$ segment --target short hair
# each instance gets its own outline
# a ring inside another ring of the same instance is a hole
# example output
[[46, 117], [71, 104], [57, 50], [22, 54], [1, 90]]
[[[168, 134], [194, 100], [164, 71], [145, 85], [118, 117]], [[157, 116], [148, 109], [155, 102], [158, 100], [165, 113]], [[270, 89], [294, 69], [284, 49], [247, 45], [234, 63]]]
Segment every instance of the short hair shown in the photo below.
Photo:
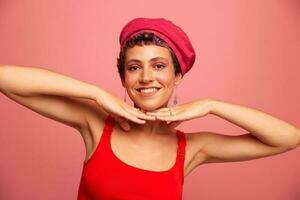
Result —
[[167, 48], [169, 51], [172, 59], [175, 72], [175, 75], [182, 74], [181, 68], [177, 58], [175, 54], [169, 45], [163, 40], [153, 33], [149, 32], [142, 32], [138, 34], [129, 39], [120, 49], [119, 56], [117, 59], [117, 63], [118, 71], [119, 74], [121, 79], [124, 80], [125, 78], [124, 72], [125, 70], [125, 66], [126, 52], [128, 48], [132, 48], [137, 45], [139, 46], [148, 45], [155, 45]]

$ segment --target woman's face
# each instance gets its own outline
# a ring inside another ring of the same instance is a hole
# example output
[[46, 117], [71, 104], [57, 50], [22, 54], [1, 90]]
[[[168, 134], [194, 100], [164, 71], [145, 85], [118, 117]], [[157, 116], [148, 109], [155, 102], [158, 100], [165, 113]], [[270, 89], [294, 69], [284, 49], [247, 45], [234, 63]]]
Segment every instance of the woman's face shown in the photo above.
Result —
[[160, 46], [152, 45], [145, 45], [143, 46], [135, 46], [127, 50], [126, 55], [124, 75], [125, 79], [122, 84], [127, 90], [128, 94], [136, 106], [140, 108], [145, 111], [152, 111], [157, 109], [163, 107], [167, 106], [169, 100], [173, 92], [174, 87], [179, 83], [181, 79], [181, 75], [175, 76], [175, 72], [172, 60], [170, 53], [168, 49]]

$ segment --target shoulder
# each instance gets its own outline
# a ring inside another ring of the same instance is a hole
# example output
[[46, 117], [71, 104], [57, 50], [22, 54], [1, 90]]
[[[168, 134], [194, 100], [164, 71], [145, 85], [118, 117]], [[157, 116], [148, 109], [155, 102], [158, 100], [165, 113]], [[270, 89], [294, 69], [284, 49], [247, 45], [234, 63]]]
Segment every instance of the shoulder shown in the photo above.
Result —
[[205, 159], [205, 154], [203, 153], [203, 149], [206, 139], [207, 141], [207, 136], [205, 133], [207, 132], [192, 132], [186, 133], [185, 131], [184, 136], [185, 134], [186, 146], [186, 152], [187, 156], [191, 158], [191, 161], [204, 161]]
[[184, 132], [184, 134], [186, 141], [186, 146], [185, 150], [186, 154], [185, 159], [185, 177], [199, 165], [204, 163], [206, 159], [206, 155], [200, 152], [202, 148], [204, 143], [202, 138], [201, 138], [199, 133], [191, 132], [190, 133]]
[[180, 131], [184, 133], [183, 134], [187, 144], [188, 145], [192, 148], [199, 149], [202, 145], [203, 147], [204, 142], [205, 134], [201, 134], [205, 132], [186, 132]]

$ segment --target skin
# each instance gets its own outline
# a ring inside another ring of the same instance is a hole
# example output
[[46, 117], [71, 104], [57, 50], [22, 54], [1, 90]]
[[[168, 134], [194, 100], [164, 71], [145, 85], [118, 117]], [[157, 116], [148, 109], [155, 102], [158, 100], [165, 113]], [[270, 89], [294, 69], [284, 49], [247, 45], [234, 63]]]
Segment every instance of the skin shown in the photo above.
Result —
[[[166, 48], [154, 45], [147, 45], [143, 46], [135, 46], [127, 50], [125, 64], [125, 77], [122, 83], [123, 87], [126, 89], [129, 96], [134, 103], [134, 107], [137, 108], [144, 113], [157, 110], [162, 108], [166, 108], [171, 97], [175, 87], [180, 83], [182, 76], [180, 75], [175, 76], [175, 71], [170, 53]], [[165, 122], [167, 121], [155, 119], [157, 120], [146, 120], [146, 124], [138, 124], [130, 122], [127, 122], [129, 125], [132, 132], [139, 132], [139, 137], [150, 137], [159, 133], [164, 133], [172, 128]], [[136, 89], [140, 87], [150, 87], [153, 86], [162, 88], [153, 96], [149, 97], [142, 97]]]
[[[134, 157], [136, 151], [131, 151], [126, 144], [133, 141], [137, 144], [143, 144], [135, 150], [145, 149], [146, 140], [150, 142], [146, 151], [147, 156], [153, 153], [151, 142], [162, 141], [159, 146], [167, 146], [165, 154], [171, 155], [172, 150], [170, 144], [170, 137], [161, 137], [175, 134], [170, 134], [179, 123], [192, 119], [204, 117], [208, 114], [212, 114], [230, 122], [246, 130], [248, 133], [234, 136], [204, 131], [186, 134], [187, 142], [187, 147], [185, 163], [185, 176], [198, 166], [205, 163], [229, 162], [249, 160], [270, 156], [285, 152], [295, 148], [300, 144], [300, 129], [282, 120], [256, 109], [212, 99], [199, 99], [186, 103], [166, 108], [175, 86], [181, 82], [181, 76], [175, 76], [174, 67], [170, 64], [162, 70], [156, 69], [161, 67], [155, 62], [150, 62], [152, 58], [161, 57], [171, 63], [171, 58], [167, 49], [157, 46], [145, 46], [141, 47], [137, 46], [127, 51], [127, 60], [138, 59], [136, 71], [125, 70], [125, 79], [122, 83], [135, 105], [131, 106], [110, 93], [97, 86], [80, 81], [64, 75], [40, 68], [12, 66], [1, 66], [0, 71], [0, 91], [13, 100], [47, 117], [76, 128], [81, 134], [85, 142], [87, 151], [87, 159], [95, 150], [96, 146], [102, 126], [108, 113], [114, 116], [116, 120], [127, 133], [126, 138], [121, 130], [113, 136], [118, 137], [116, 147], [122, 152], [120, 157]], [[135, 92], [135, 88], [149, 85], [161, 87], [160, 91], [154, 96], [146, 100]], [[144, 164], [140, 159], [134, 163]], [[94, 100], [90, 101], [81, 100], [81, 98]], [[173, 115], [170, 116], [170, 109]]]

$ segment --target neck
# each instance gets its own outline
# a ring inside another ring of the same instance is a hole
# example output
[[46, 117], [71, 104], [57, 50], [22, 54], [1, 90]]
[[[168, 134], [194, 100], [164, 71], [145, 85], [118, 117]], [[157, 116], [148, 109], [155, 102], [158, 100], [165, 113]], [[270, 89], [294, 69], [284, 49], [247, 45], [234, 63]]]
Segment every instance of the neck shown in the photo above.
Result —
[[[168, 125], [165, 121], [157, 120], [153, 121], [149, 120], [149, 122], [147, 119], [145, 124], [139, 124], [129, 121], [131, 128], [132, 132], [137, 134], [139, 138], [140, 137], [142, 138], [145, 137], [154, 137], [156, 136], [170, 133], [171, 130]], [[135, 104], [134, 103], [134, 107], [139, 108], [141, 111], [145, 113], [146, 111], [140, 108]], [[163, 105], [162, 107], [159, 108], [167, 107], [167, 105]]]

